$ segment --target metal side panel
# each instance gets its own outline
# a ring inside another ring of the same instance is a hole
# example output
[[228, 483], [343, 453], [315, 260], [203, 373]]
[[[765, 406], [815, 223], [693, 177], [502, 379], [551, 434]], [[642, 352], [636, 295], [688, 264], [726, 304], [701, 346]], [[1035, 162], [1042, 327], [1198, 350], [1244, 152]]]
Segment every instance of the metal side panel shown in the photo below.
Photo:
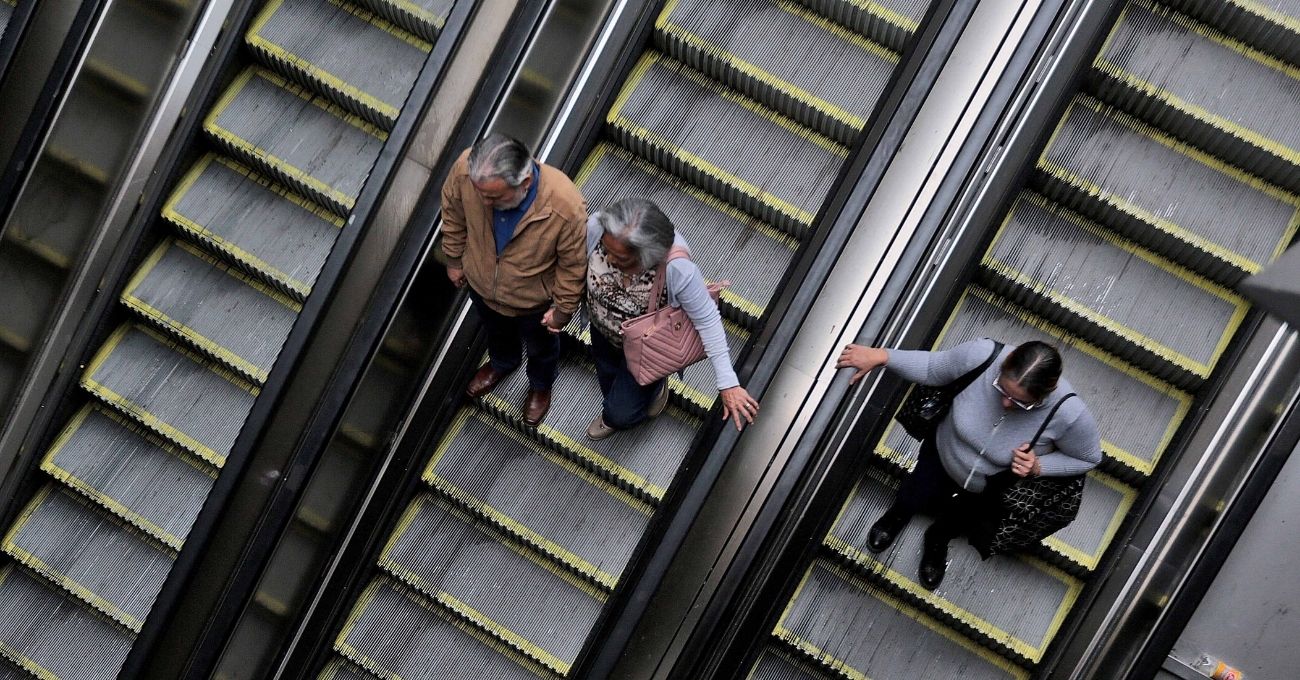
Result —
[[4, 239], [22, 247], [57, 267], [69, 269], [80, 253], [85, 241], [86, 229], [93, 223], [98, 207], [96, 196], [98, 191], [89, 180], [69, 171], [60, 164], [42, 161], [38, 162], [26, 189], [25, 199], [18, 202], [4, 231]]
[[656, 23], [655, 42], [666, 54], [714, 78], [750, 98], [841, 143], [850, 144], [863, 127], [899, 61], [897, 54], [833, 23], [789, 0], [679, 0], [669, 3]]
[[819, 560], [809, 567], [774, 631], [777, 637], [826, 669], [847, 678], [960, 678], [964, 680], [1027, 680], [1030, 673], [947, 629], [944, 625], [879, 589], [864, 583], [841, 568]]
[[222, 465], [258, 394], [257, 389], [210, 363], [177, 347], [151, 330], [140, 326], [126, 324], [115, 331], [86, 369], [81, 384], [90, 392], [171, 442], [217, 466]]
[[749, 680], [824, 680], [826, 676], [813, 670], [782, 652], [769, 647], [763, 651], [748, 675]]
[[429, 41], [435, 41], [443, 27], [454, 4], [454, 0], [359, 0], [359, 4], [367, 7], [396, 24]]
[[429, 43], [363, 10], [336, 0], [270, 0], [245, 36], [248, 45], [263, 58], [287, 75], [309, 83], [348, 110], [385, 129], [391, 129], [416, 77], [432, 47]]
[[37, 348], [42, 336], [47, 314], [55, 307], [64, 282], [64, 273], [43, 260], [32, 258], [26, 251], [11, 247], [0, 247], [0, 285], [6, 292], [0, 299], [0, 342], [22, 352], [28, 352]]
[[[1088, 96], [1080, 95], [1071, 103], [1038, 162], [1044, 194], [1070, 208], [1111, 227], [1138, 242], [1228, 285], [1235, 283], [1242, 277], [1259, 271], [1284, 251], [1300, 225], [1300, 197], [1279, 189], [1218, 160]], [[1224, 213], [1232, 213], [1232, 219], [1223, 219]]]
[[309, 292], [343, 225], [342, 218], [276, 185], [233, 160], [209, 153], [201, 159], [179, 184], [163, 210], [163, 216], [176, 225], [187, 235], [233, 259], [248, 270], [302, 301]]
[[89, 680], [114, 680], [134, 640], [127, 630], [72, 598], [56, 591], [25, 571], [12, 565], [0, 568], [0, 653], [40, 678], [75, 678]]
[[1294, 64], [1300, 64], [1300, 7], [1292, 2], [1269, 0], [1162, 0], [1167, 4], [1214, 26], [1225, 33]]
[[[625, 147], [752, 214], [799, 236], [806, 233], [848, 153], [844, 147], [719, 85], [694, 70], [654, 52], [646, 52], [632, 72], [606, 119], [614, 136]], [[744, 133], [719, 136], [720, 129]]]
[[174, 550], [180, 549], [216, 477], [216, 469], [194, 459], [105, 408], [92, 404], [82, 408], [70, 421], [42, 462], [42, 469]]
[[916, 31], [930, 3], [925, 0], [826, 0], [799, 0], [823, 15], [852, 28], [874, 40], [887, 46], [896, 51], [902, 51], [910, 38]]
[[[616, 584], [647, 525], [651, 507], [478, 411], [464, 408], [432, 456], [423, 479], [485, 521], [603, 587], [611, 588]], [[564, 384], [557, 381], [557, 394]]]
[[347, 513], [357, 491], [353, 488], [354, 480], [368, 473], [370, 461], [364, 453], [345, 440], [338, 438], [329, 444], [329, 453], [321, 458], [303, 495], [295, 515], [296, 520], [326, 535], [334, 535], [341, 525], [350, 519]]
[[118, 91], [94, 79], [83, 79], [69, 95], [51, 132], [45, 151], [46, 155], [56, 158], [97, 183], [104, 184], [117, 174], [118, 165], [128, 155], [141, 114], [139, 102], [123, 98]]
[[342, 216], [350, 211], [386, 138], [384, 131], [263, 69], [252, 66], [237, 77], [206, 119], [205, 130], [230, 152], [259, 171], [272, 176]]
[[516, 655], [507, 647], [468, 626], [409, 590], [396, 585], [384, 577], [373, 581], [359, 600], [335, 643], [336, 651], [380, 677], [391, 680], [440, 680], [454, 678], [474, 678], [480, 680], [531, 680], [559, 677]]
[[1300, 127], [1294, 125], [1294, 113], [1300, 106], [1300, 70], [1250, 48], [1180, 14], [1139, 0], [1128, 3], [1093, 65], [1098, 95], [1225, 159], [1295, 191], [1300, 191]]
[[510, 543], [507, 539], [482, 527], [474, 519], [441, 500], [421, 495], [410, 505], [380, 557], [380, 566], [492, 637], [558, 673], [567, 675], [594, 625], [607, 595], [544, 557]]
[[171, 566], [175, 556], [79, 496], [52, 486], [47, 486], [33, 498], [4, 540], [5, 552], [133, 631], [139, 631]]
[[232, 269], [189, 243], [164, 239], [142, 264], [121, 295], [123, 303], [163, 330], [196, 347], [243, 377], [260, 385], [264, 383], [301, 309], [298, 303]]
[[127, 0], [115, 4], [112, 11], [106, 13], [105, 19], [86, 61], [86, 66], [93, 72], [140, 99], [148, 96], [153, 84], [161, 82], [165, 72], [171, 65], [171, 60], [160, 56], [173, 54], [181, 33], [172, 27], [177, 16], [150, 0]]

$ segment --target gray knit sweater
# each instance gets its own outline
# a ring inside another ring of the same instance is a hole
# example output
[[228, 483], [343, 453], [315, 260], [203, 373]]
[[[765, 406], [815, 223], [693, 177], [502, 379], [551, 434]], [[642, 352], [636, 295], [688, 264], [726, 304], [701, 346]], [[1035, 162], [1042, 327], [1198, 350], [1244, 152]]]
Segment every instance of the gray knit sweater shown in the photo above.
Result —
[[[1026, 412], [1014, 406], [1009, 410], [1002, 407], [1000, 394], [992, 385], [1012, 347], [1004, 347], [1002, 354], [965, 390], [956, 396], [949, 416], [937, 427], [936, 446], [945, 469], [951, 478], [966, 489], [975, 492], [983, 491], [988, 476], [1009, 468], [1015, 448], [1029, 441], [1060, 398], [1075, 391], [1064, 377], [1041, 407]], [[1075, 396], [1064, 403], [1052, 418], [1035, 449], [1044, 476], [1074, 475], [1090, 470], [1101, 461], [1100, 434], [1095, 421], [1081, 397]], [[942, 351], [917, 351], [889, 349], [887, 369], [912, 382], [935, 386], [950, 383], [981, 364], [994, 349], [994, 341], [982, 338]]]

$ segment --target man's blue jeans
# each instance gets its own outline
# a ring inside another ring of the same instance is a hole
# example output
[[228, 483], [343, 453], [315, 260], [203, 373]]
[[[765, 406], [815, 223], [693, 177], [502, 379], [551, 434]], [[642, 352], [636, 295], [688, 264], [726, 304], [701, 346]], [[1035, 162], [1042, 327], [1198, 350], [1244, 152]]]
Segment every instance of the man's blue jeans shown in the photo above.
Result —
[[603, 395], [603, 418], [606, 425], [619, 430], [630, 429], [647, 419], [649, 408], [662, 385], [662, 380], [644, 387], [638, 384], [627, 368], [625, 357], [621, 347], [614, 346], [594, 326], [591, 330], [592, 354], [595, 361], [599, 385]]
[[541, 322], [544, 311], [513, 317], [503, 315], [488, 307], [479, 295], [471, 289], [470, 294], [473, 305], [488, 333], [488, 350], [490, 363], [495, 370], [502, 373], [509, 373], [517, 369], [522, 362], [521, 343], [526, 350], [528, 361], [526, 370], [530, 387], [533, 391], [549, 391], [557, 374], [561, 347], [558, 335], [550, 333]]

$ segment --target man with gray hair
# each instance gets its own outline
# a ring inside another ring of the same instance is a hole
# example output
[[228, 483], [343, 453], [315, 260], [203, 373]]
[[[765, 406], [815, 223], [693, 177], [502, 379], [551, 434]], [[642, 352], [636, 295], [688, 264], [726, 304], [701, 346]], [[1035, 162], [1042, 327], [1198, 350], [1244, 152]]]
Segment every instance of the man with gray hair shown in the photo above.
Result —
[[576, 311], [582, 294], [586, 269], [586, 212], [584, 199], [571, 180], [559, 170], [534, 160], [526, 146], [516, 139], [494, 132], [461, 153], [442, 189], [443, 251], [447, 258], [447, 275], [456, 287], [469, 286], [470, 297], [488, 332], [489, 362], [476, 373], [466, 389], [472, 399], [487, 393], [522, 363], [521, 343], [526, 351], [530, 392], [522, 410], [525, 424], [536, 427], [543, 419], [551, 403], [551, 387], [557, 373], [560, 345], [558, 334]]

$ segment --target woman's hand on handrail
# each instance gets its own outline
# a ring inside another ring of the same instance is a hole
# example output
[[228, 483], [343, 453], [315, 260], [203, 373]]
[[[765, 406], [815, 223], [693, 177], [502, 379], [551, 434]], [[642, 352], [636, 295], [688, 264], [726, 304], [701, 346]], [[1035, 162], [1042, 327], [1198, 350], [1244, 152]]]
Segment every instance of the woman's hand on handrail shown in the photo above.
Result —
[[742, 431], [744, 426], [742, 421], [752, 424], [759, 409], [759, 403], [742, 387], [737, 386], [721, 390], [720, 394], [723, 404], [722, 420], [733, 419], [737, 431]]
[[836, 363], [836, 369], [851, 367], [857, 369], [850, 380], [850, 384], [855, 384], [870, 371], [878, 367], [886, 365], [888, 361], [888, 353], [885, 349], [869, 347], [855, 344], [849, 344], [842, 351]]

